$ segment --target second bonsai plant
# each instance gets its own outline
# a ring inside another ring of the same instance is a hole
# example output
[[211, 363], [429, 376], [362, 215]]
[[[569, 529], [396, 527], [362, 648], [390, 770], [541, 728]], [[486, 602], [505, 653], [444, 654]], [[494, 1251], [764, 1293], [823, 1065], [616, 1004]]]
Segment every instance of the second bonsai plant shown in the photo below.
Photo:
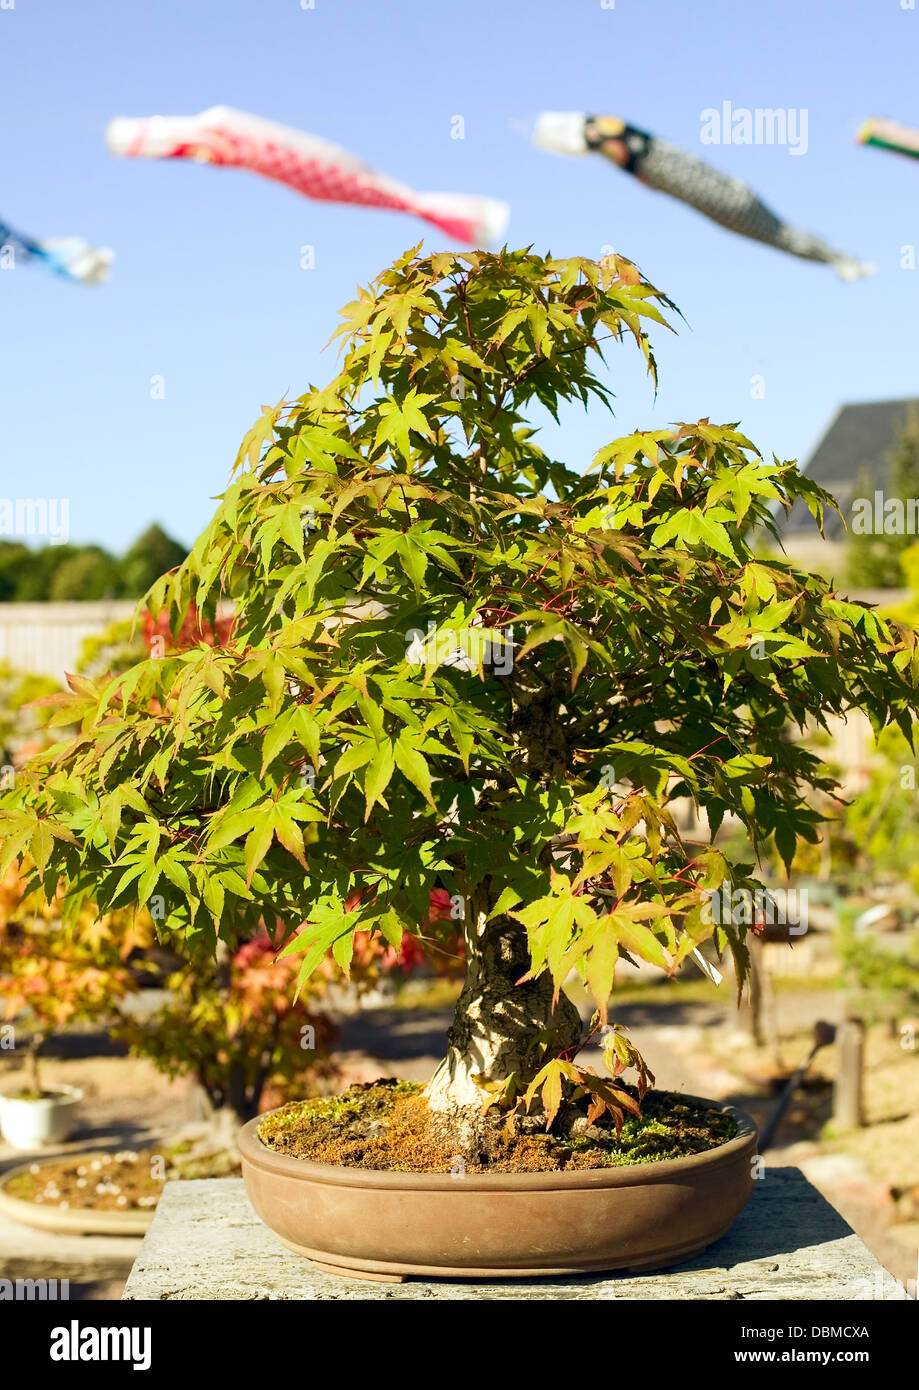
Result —
[[[704, 941], [732, 957], [741, 986], [747, 973], [749, 916], [711, 908], [765, 888], [711, 842], [728, 815], [790, 862], [797, 841], [818, 836], [809, 793], [833, 788], [829, 772], [785, 730], [856, 709], [908, 728], [916, 711], [916, 639], [787, 563], [757, 560], [747, 540], [752, 527], [774, 530], [771, 509], [803, 498], [819, 521], [830, 499], [790, 463], [766, 462], [735, 427], [701, 422], [633, 434], [607, 445], [584, 471], [544, 454], [526, 417], [610, 397], [595, 373], [604, 343], [630, 335], [655, 374], [645, 324], [663, 323], [670, 303], [623, 258], [558, 260], [509, 252], [404, 256], [345, 309], [343, 369], [329, 386], [265, 411], [241, 448], [237, 474], [187, 562], [147, 595], [150, 611], [169, 609], [176, 632], [191, 606], [212, 619], [218, 600], [233, 600], [238, 618], [226, 641], [143, 662], [107, 680], [75, 680], [58, 717], [82, 723], [77, 739], [35, 762], [4, 801], [8, 857], [30, 848], [46, 892], [63, 877], [74, 900], [89, 892], [103, 909], [161, 898], [163, 930], [230, 945], [264, 919], [306, 978], [329, 956], [347, 973], [355, 933], [438, 936], [428, 921], [431, 891], [446, 892], [464, 929], [468, 970], [442, 1064], [424, 1092], [391, 1086], [283, 1110], [243, 1131], [243, 1152], [254, 1202], [288, 1242], [334, 1268], [393, 1278], [415, 1270], [524, 1273], [658, 1263], [699, 1248], [727, 1227], [749, 1194], [756, 1133], [723, 1107], [646, 1094], [653, 1080], [635, 1045], [607, 1016], [617, 959], [643, 958], [671, 976]], [[710, 829], [703, 842], [682, 838], [673, 803], [691, 797]], [[597, 1006], [587, 1030], [561, 988], [575, 970]], [[583, 1043], [604, 1038], [604, 1073], [582, 1061]]]
[[0, 1132], [15, 1149], [36, 1149], [66, 1141], [76, 1125], [82, 1090], [70, 1085], [46, 1083], [42, 1055], [50, 1035], [78, 1022], [91, 1023], [110, 1016], [132, 986], [124, 958], [130, 949], [146, 940], [142, 922], [133, 927], [124, 911], [103, 922], [95, 922], [95, 909], [86, 905], [63, 924], [59, 918], [59, 900], [53, 893], [47, 902], [38, 891], [26, 892], [23, 879], [12, 865], [7, 865], [0, 883], [0, 1018], [13, 1043], [12, 1060], [23, 1053], [24, 1073], [21, 1083], [0, 1093]]

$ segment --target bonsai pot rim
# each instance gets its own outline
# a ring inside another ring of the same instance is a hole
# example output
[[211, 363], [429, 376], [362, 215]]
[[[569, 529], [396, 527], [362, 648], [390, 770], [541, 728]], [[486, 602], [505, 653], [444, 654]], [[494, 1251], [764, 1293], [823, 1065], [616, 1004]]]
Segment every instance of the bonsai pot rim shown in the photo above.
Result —
[[0, 1091], [0, 1107], [5, 1103], [30, 1106], [53, 1106], [60, 1107], [78, 1103], [84, 1099], [84, 1093], [81, 1088], [61, 1083], [61, 1084], [46, 1088], [40, 1096], [22, 1096], [8, 1090]]
[[409, 1277], [465, 1279], [530, 1278], [626, 1269], [631, 1272], [665, 1268], [698, 1253], [726, 1233], [755, 1188], [751, 1163], [759, 1141], [754, 1121], [733, 1106], [690, 1096], [680, 1097], [733, 1116], [739, 1129], [730, 1140], [704, 1152], [675, 1159], [554, 1172], [470, 1173], [391, 1171], [321, 1163], [277, 1153], [261, 1142], [256, 1132], [263, 1115], [243, 1126], [238, 1139], [246, 1190], [255, 1211], [283, 1244], [329, 1275], [392, 1282]]
[[[98, 1210], [84, 1207], [63, 1208], [40, 1205], [26, 1199], [13, 1196], [7, 1189], [9, 1182], [18, 1175], [29, 1174], [34, 1162], [19, 1164], [0, 1175], [0, 1214], [31, 1227], [58, 1233], [92, 1235], [144, 1235], [150, 1224], [155, 1210], [139, 1211]], [[67, 1160], [76, 1163], [98, 1157], [99, 1149], [85, 1152], [51, 1156], [38, 1161], [40, 1167]]]
[[0, 1131], [7, 1142], [14, 1148], [26, 1152], [44, 1149], [67, 1141], [78, 1123], [77, 1108], [85, 1096], [81, 1088], [62, 1084], [35, 1098], [0, 1093]]
[[[756, 1126], [746, 1113], [733, 1106], [682, 1093], [676, 1093], [685, 1101], [714, 1109], [733, 1117], [739, 1126], [736, 1135], [724, 1143], [700, 1153], [671, 1159], [595, 1168], [538, 1172], [464, 1173], [463, 1190], [499, 1192], [503, 1190], [549, 1191], [602, 1187], [634, 1187], [640, 1179], [641, 1185], [670, 1182], [687, 1172], [712, 1171], [735, 1160], [738, 1153], [748, 1148], [750, 1139], [759, 1137]], [[262, 1143], [257, 1132], [260, 1122], [277, 1111], [267, 1111], [244, 1125], [238, 1135], [237, 1145], [244, 1161], [267, 1172], [303, 1178], [343, 1187], [422, 1190], [427, 1191], [456, 1190], [456, 1179], [449, 1173], [384, 1170], [325, 1163], [284, 1155]]]

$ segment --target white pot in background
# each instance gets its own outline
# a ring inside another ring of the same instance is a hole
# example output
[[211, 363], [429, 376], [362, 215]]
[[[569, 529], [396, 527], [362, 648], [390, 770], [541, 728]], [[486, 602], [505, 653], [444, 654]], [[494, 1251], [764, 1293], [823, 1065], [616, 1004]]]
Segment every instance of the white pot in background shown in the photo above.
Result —
[[11, 1146], [18, 1149], [32, 1149], [62, 1142], [70, 1136], [76, 1123], [76, 1108], [84, 1095], [79, 1088], [68, 1086], [56, 1086], [39, 1099], [24, 1099], [11, 1095], [0, 1094], [0, 1131]]

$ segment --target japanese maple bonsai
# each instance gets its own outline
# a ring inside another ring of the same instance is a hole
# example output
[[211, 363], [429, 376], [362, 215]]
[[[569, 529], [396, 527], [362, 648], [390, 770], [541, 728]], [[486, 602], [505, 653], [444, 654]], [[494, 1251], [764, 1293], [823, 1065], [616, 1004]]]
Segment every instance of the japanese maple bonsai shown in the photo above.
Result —
[[133, 985], [125, 962], [128, 952], [146, 941], [144, 923], [135, 921], [136, 914], [120, 911], [99, 922], [87, 904], [64, 924], [60, 919], [55, 899], [45, 903], [40, 892], [28, 892], [14, 865], [8, 865], [0, 883], [0, 1019], [3, 1048], [12, 1043], [13, 1061], [21, 1053], [26, 1079], [17, 1088], [0, 1091], [0, 1132], [14, 1147], [28, 1149], [61, 1142], [73, 1132], [82, 1091], [74, 1086], [46, 1083], [42, 1055], [50, 1036], [78, 1023], [94, 1023], [112, 1016]]
[[[186, 563], [147, 595], [150, 611], [168, 608], [177, 631], [190, 607], [213, 619], [218, 600], [233, 599], [238, 617], [228, 641], [141, 663], [107, 681], [75, 680], [58, 717], [82, 722], [78, 738], [37, 762], [5, 800], [6, 858], [30, 849], [47, 892], [63, 877], [74, 896], [90, 891], [103, 909], [162, 895], [166, 930], [231, 944], [263, 918], [308, 977], [329, 955], [347, 972], [355, 933], [437, 932], [426, 925], [431, 891], [448, 892], [464, 924], [468, 971], [442, 1062], [425, 1093], [445, 1144], [467, 1158], [501, 1109], [554, 1130], [620, 1124], [638, 1110], [650, 1077], [631, 1040], [607, 1027], [605, 1077], [578, 1062], [584, 1030], [561, 985], [576, 969], [597, 1003], [589, 1035], [604, 1028], [617, 960], [640, 957], [672, 975], [702, 942], [731, 957], [741, 986], [748, 968], [747, 921], [717, 920], [708, 896], [721, 886], [757, 891], [750, 865], [730, 864], [710, 840], [728, 815], [790, 863], [797, 841], [819, 835], [810, 793], [833, 788], [830, 772], [787, 732], [857, 708], [908, 733], [916, 708], [916, 638], [784, 562], [755, 560], [747, 537], [755, 527], [774, 532], [773, 510], [803, 498], [819, 523], [830, 498], [791, 463], [765, 462], [737, 428], [702, 421], [617, 438], [585, 468], [544, 454], [527, 415], [611, 398], [596, 374], [605, 344], [631, 336], [655, 376], [646, 324], [664, 325], [672, 305], [623, 258], [556, 260], [525, 252], [420, 255], [405, 254], [343, 311], [344, 363], [331, 385], [265, 411], [241, 447], [236, 475]], [[325, 1173], [324, 1226], [339, 1242], [319, 1249], [330, 1264], [387, 1272], [449, 1266], [458, 1240], [440, 1239], [434, 1261], [405, 1252], [407, 1207], [385, 1207], [377, 1251], [362, 1249], [368, 1211], [424, 1188], [441, 1205], [415, 1209], [411, 1235], [439, 1214], [481, 1234], [471, 1265], [517, 1272], [640, 1262], [700, 1246], [728, 1224], [747, 1195], [755, 1135], [743, 1124], [737, 1138], [695, 1158], [628, 1168], [533, 1174], [407, 1174], [311, 1165], [247, 1141], [257, 1188], [273, 1163], [290, 1212], [299, 1173]], [[635, 1236], [654, 1210], [665, 1221], [685, 1218], [685, 1164], [708, 1173], [692, 1199], [707, 1221], [662, 1246]], [[623, 1246], [571, 1247], [573, 1226], [590, 1239], [632, 1191], [643, 1192]], [[692, 798], [711, 830], [704, 842], [684, 842], [672, 813], [679, 798]], [[557, 1245], [546, 1237], [547, 1207], [526, 1206], [535, 1192], [568, 1200]], [[329, 1192], [354, 1196], [364, 1180], [372, 1187], [364, 1208], [329, 1206]], [[491, 1203], [482, 1222], [450, 1211], [478, 1195]], [[314, 1255], [316, 1242], [306, 1227], [281, 1234]], [[528, 1257], [517, 1234], [544, 1222]]]

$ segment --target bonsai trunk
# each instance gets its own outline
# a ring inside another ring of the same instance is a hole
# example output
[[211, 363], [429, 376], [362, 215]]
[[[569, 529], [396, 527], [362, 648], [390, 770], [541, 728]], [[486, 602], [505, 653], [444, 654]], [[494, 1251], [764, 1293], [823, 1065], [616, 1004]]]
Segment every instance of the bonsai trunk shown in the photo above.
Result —
[[[514, 1073], [525, 1085], [548, 1057], [575, 1045], [581, 1034], [580, 1015], [563, 993], [553, 1006], [553, 986], [549, 975], [519, 983], [530, 967], [525, 928], [505, 917], [488, 923], [486, 906], [474, 906], [465, 928], [467, 973], [448, 1036], [448, 1052], [426, 1089], [430, 1109], [442, 1115], [444, 1132], [461, 1147], [472, 1143], [482, 1124], [482, 1109], [489, 1095], [481, 1083], [503, 1082]], [[552, 1033], [549, 1052], [541, 1055], [536, 1043], [538, 1034]]]
[[235, 1150], [237, 1136], [242, 1125], [257, 1114], [239, 1098], [231, 1100], [227, 1091], [215, 1093], [199, 1079], [199, 1111], [201, 1118], [207, 1126], [208, 1133], [203, 1147], [205, 1151], [226, 1149]]
[[[234, 1149], [238, 1132], [242, 1125], [258, 1113], [258, 1105], [266, 1078], [266, 1067], [261, 1068], [252, 1092], [247, 1088], [245, 1068], [240, 1060], [232, 1056], [223, 1063], [218, 1061], [210, 1071], [205, 1060], [199, 1067], [197, 1077], [204, 1114], [216, 1143], [228, 1149]], [[225, 941], [218, 939], [216, 953], [217, 985], [225, 1005], [229, 1006], [232, 996], [232, 951]]]
[[34, 1093], [39, 1099], [44, 1093], [41, 1081], [41, 1074], [39, 1060], [39, 1056], [45, 1040], [45, 1035], [39, 1033], [32, 1036], [27, 1050], [26, 1065], [28, 1077], [28, 1089]]
[[757, 1047], [765, 1047], [766, 1039], [763, 1016], [763, 987], [762, 944], [755, 936], [750, 939], [749, 956], [749, 1027], [752, 1040]]

